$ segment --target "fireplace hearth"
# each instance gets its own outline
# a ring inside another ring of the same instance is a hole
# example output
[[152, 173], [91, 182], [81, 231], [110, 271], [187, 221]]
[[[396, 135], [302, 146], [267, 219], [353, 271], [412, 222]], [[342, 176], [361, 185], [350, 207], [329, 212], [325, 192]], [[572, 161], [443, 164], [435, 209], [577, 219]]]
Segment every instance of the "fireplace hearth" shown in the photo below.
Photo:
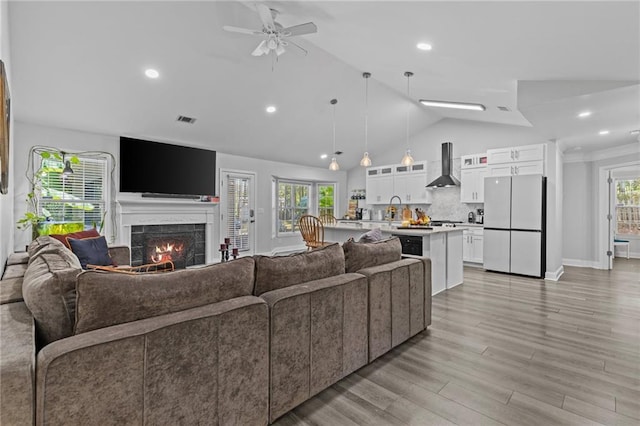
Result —
[[189, 266], [205, 264], [205, 224], [164, 224], [162, 225], [139, 225], [131, 227], [131, 260], [132, 266], [170, 261], [174, 263], [175, 269], [183, 269]]

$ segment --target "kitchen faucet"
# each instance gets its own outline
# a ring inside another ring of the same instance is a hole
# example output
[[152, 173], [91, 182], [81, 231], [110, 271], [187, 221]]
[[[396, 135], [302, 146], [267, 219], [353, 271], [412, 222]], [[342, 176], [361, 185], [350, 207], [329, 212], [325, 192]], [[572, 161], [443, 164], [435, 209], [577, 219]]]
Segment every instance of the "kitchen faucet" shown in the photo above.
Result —
[[[388, 215], [389, 227], [391, 227], [391, 223], [393, 218], [391, 207], [393, 206], [393, 202], [394, 198], [397, 198], [399, 203], [399, 206], [401, 206], [401, 199], [399, 196], [395, 195], [393, 195], [390, 200], [389, 205], [387, 208]], [[396, 213], [400, 210], [396, 209]]]

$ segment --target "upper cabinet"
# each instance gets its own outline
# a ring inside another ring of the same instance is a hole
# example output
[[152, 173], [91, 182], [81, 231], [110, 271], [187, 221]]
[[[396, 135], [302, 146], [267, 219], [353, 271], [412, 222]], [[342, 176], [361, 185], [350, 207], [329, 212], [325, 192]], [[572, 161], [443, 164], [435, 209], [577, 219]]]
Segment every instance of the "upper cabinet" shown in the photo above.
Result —
[[545, 144], [538, 144], [536, 145], [531, 145], [507, 148], [491, 149], [487, 151], [488, 163], [488, 176], [504, 176], [534, 174], [545, 174], [544, 163]]
[[487, 167], [488, 157], [486, 153], [461, 156], [461, 202], [466, 203], [484, 203], [484, 179], [487, 175]]
[[366, 200], [367, 204], [388, 204], [392, 196], [396, 195], [401, 198], [402, 203], [424, 204], [431, 203], [431, 191], [426, 189], [427, 181], [427, 169], [426, 162], [416, 162], [411, 166], [393, 165], [368, 168], [366, 171]]

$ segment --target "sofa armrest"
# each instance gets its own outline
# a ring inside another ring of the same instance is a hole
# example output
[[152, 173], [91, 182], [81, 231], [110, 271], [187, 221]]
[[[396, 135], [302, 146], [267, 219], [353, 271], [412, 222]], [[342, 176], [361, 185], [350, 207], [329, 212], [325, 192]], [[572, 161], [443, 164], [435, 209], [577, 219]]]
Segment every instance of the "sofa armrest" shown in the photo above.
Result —
[[11, 278], [5, 279], [0, 281], [0, 305], [8, 303], [12, 303], [19, 302], [23, 300], [22, 289], [23, 277], [17, 277], [15, 278]]
[[187, 310], [103, 328], [61, 339], [46, 346], [38, 353], [36, 376], [36, 424], [82, 424], [102, 424], [106, 419], [115, 424], [239, 424], [266, 425], [268, 418], [268, 307], [264, 301], [254, 296], [244, 296]]
[[117, 246], [109, 246], [109, 253], [112, 259], [116, 265], [131, 265], [130, 248], [125, 245], [119, 245]]
[[0, 304], [0, 374], [0, 425], [33, 425], [35, 396], [34, 387], [34, 371], [36, 344], [35, 339], [35, 326], [33, 317], [24, 302]]

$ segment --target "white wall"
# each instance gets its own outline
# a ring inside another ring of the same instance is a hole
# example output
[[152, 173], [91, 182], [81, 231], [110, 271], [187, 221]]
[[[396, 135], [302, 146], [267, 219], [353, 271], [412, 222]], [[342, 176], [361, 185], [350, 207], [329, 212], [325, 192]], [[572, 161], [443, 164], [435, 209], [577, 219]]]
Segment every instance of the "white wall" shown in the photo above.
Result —
[[568, 265], [593, 267], [592, 248], [595, 242], [595, 230], [593, 222], [594, 216], [592, 211], [594, 203], [593, 191], [586, 189], [592, 181], [592, 163], [577, 162], [575, 163], [565, 163], [564, 168], [563, 185], [565, 189], [563, 199], [563, 221], [564, 225], [563, 232], [563, 239], [564, 243], [563, 254], [564, 263]]
[[[14, 155], [13, 150], [15, 145], [13, 142], [14, 138], [10, 135], [9, 184], [9, 191], [7, 195], [0, 194], [0, 276], [2, 275], [9, 252], [12, 251], [13, 243], [14, 215], [13, 217], [14, 195], [14, 177], [16, 175], [13, 171], [15, 167], [13, 160]], [[11, 66], [10, 55], [9, 32], [8, 1], [0, 1], [0, 57], [4, 62], [10, 89], [11, 89]], [[13, 129], [13, 115], [11, 118], [10, 129]]]
[[[283, 238], [272, 238], [272, 199], [271, 188], [272, 176], [288, 178], [329, 182], [337, 182], [338, 211], [343, 211], [346, 207], [343, 190], [346, 186], [346, 172], [332, 172], [327, 169], [316, 168], [231, 155], [218, 152], [217, 159], [217, 168], [252, 172], [256, 174], [256, 204], [257, 253], [267, 253], [281, 248], [304, 247], [299, 235]], [[119, 145], [119, 136], [93, 134], [84, 132], [17, 122], [15, 128], [16, 148], [15, 153], [15, 164], [16, 176], [23, 176], [26, 169], [29, 150], [33, 145], [43, 145], [63, 149], [71, 152], [95, 150], [109, 152], [115, 156], [117, 166]], [[15, 204], [14, 213], [16, 217], [22, 217], [26, 208], [25, 197], [29, 190], [28, 182], [22, 177], [16, 184], [14, 193]], [[30, 231], [21, 231], [10, 225], [10, 229], [15, 230], [15, 249], [23, 248], [30, 241], [31, 235]], [[219, 227], [215, 226], [213, 245], [219, 243], [220, 237]], [[115, 176], [117, 181], [119, 173], [116, 167]], [[126, 194], [121, 196], [129, 198], [134, 195]]]

